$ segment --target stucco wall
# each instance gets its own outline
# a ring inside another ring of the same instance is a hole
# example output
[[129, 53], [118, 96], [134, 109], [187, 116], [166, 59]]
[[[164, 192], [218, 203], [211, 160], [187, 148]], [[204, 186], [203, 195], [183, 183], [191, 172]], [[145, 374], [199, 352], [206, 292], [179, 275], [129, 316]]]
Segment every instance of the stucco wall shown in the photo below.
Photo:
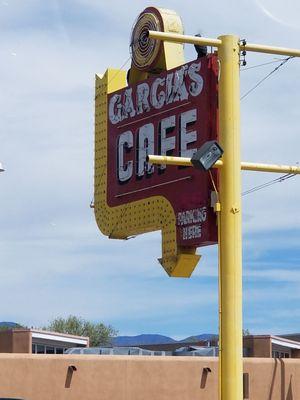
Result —
[[243, 346], [248, 349], [248, 354], [246, 354], [250, 357], [266, 357], [264, 358], [272, 357], [272, 349], [271, 336], [247, 336], [243, 338]]
[[[218, 363], [216, 358], [184, 357], [156, 357], [112, 356], [95, 356], [0, 354], [0, 397], [15, 397], [30, 400], [77, 400], [81, 399], [88, 400], [197, 400], [217, 400]], [[249, 374], [249, 400], [300, 400], [300, 360], [292, 359], [279, 360], [269, 359], [255, 359], [249, 358], [244, 360], [244, 371]], [[77, 369], [72, 372], [69, 366], [73, 366]]]
[[295, 358], [300, 358], [300, 350], [296, 349], [292, 349], [292, 357]]
[[31, 332], [29, 331], [13, 331], [12, 338], [13, 344], [13, 353], [31, 353], [32, 351], [32, 343]]
[[31, 353], [32, 347], [31, 333], [27, 330], [7, 330], [0, 333], [0, 353]]
[[12, 331], [10, 330], [6, 330], [8, 331], [1, 331], [0, 334], [0, 353], [6, 352], [7, 353], [11, 353], [13, 352], [13, 348]]

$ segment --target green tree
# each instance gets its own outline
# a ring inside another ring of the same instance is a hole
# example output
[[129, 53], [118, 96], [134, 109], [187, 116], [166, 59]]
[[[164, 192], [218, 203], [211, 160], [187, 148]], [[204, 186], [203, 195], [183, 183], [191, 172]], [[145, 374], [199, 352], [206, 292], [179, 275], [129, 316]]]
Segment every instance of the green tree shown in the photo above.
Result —
[[71, 315], [66, 318], [59, 317], [54, 319], [50, 322], [48, 326], [44, 327], [43, 329], [55, 332], [70, 334], [89, 337], [90, 341], [90, 346], [110, 345], [112, 338], [116, 336], [117, 332], [112, 326], [101, 323], [93, 323], [82, 318]]
[[251, 334], [249, 330], [250, 329], [243, 329], [243, 336], [247, 336]]

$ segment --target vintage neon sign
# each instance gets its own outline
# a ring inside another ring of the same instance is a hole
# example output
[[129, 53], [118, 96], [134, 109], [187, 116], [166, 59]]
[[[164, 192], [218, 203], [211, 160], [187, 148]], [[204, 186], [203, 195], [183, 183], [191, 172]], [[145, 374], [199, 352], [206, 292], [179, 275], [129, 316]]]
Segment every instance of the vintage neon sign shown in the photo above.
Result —
[[[199, 258], [195, 253], [197, 247], [217, 243], [216, 218], [210, 203], [212, 186], [208, 173], [191, 168], [167, 167], [163, 165], [155, 166], [147, 162], [147, 154], [155, 154], [191, 157], [203, 143], [209, 140], [217, 139], [217, 63], [216, 56], [210, 55], [165, 72], [159, 75], [126, 87], [124, 79], [120, 89], [101, 97], [100, 88], [96, 102], [96, 132], [102, 144], [102, 152], [98, 148], [99, 169], [96, 162], [96, 182], [105, 167], [105, 185], [99, 181], [97, 185], [103, 189], [103, 196], [95, 196], [96, 219], [101, 230], [110, 237], [123, 238], [161, 228], [163, 235], [163, 255], [161, 263], [170, 276], [189, 276], [194, 268]], [[103, 93], [111, 91], [107, 86], [109, 80], [109, 72], [98, 81]], [[101, 116], [106, 115], [105, 121], [97, 120], [97, 101], [101, 102], [102, 109]], [[105, 159], [105, 163], [99, 159], [101, 153]]]

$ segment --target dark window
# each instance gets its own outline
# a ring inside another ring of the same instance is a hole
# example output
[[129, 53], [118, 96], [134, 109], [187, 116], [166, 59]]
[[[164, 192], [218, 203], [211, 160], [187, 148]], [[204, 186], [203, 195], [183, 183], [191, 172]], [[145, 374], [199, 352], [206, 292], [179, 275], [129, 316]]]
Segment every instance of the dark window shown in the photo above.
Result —
[[46, 354], [54, 354], [54, 347], [50, 346], [46, 346]]
[[36, 353], [39, 354], [44, 354], [45, 352], [45, 346], [43, 345], [36, 345]]
[[290, 354], [288, 352], [284, 352], [274, 351], [273, 350], [272, 355], [275, 358], [290, 358]]
[[57, 347], [56, 350], [56, 354], [63, 354], [64, 349], [63, 348]]
[[243, 347], [243, 356], [246, 357], [251, 357], [251, 349], [248, 347]]

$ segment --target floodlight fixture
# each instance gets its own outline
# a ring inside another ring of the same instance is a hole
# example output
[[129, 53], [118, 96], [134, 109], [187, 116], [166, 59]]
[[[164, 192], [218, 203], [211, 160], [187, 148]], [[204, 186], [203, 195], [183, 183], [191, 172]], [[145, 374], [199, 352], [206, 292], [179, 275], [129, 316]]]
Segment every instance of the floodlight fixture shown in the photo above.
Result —
[[3, 167], [2, 163], [0, 161], [0, 172], [4, 172], [5, 170]]
[[[199, 59], [200, 58], [205, 57], [207, 54], [207, 46], [203, 45], [200, 45], [194, 44], [194, 47], [197, 53]], [[199, 33], [194, 36], [198, 37], [202, 37], [203, 36]]]
[[219, 146], [218, 142], [213, 140], [214, 141], [208, 141], [202, 145], [198, 151], [192, 156], [191, 161], [194, 167], [198, 169], [207, 171], [208, 170], [215, 164], [217, 160], [219, 160], [224, 152], [220, 145]]

